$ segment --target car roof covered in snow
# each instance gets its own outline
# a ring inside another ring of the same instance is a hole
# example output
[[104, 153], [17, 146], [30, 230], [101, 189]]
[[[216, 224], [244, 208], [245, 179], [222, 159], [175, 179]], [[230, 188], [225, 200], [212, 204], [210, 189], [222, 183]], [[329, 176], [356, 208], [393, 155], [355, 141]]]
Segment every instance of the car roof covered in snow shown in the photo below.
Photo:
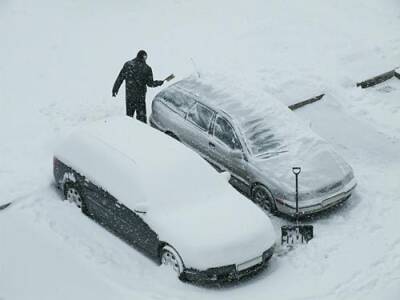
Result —
[[171, 96], [177, 93], [183, 93], [212, 108], [229, 116], [234, 125], [240, 130], [251, 153], [256, 156], [272, 155], [281, 153], [290, 152], [295, 155], [298, 147], [305, 144], [309, 145], [321, 143], [322, 139], [314, 133], [291, 111], [283, 104], [266, 93], [242, 84], [233, 82], [222, 76], [209, 75], [200, 77], [195, 76], [191, 76], [184, 79], [169, 87], [159, 94]]
[[[55, 156], [73, 169], [104, 189], [133, 209], [142, 202], [173, 205], [174, 202], [184, 201], [188, 198], [195, 199], [203, 199], [221, 188], [221, 181], [225, 180], [206, 162], [199, 155], [173, 139], [149, 126], [128, 117], [117, 117], [95, 122], [77, 130], [68, 137], [56, 150]], [[225, 181], [222, 186], [227, 185]]]

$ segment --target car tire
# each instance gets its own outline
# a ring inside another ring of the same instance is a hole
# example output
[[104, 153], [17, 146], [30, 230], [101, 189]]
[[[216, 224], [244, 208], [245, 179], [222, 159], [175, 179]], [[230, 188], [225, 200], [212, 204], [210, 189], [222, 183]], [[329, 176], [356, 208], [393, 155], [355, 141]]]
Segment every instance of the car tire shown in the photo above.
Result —
[[161, 250], [160, 258], [161, 260], [161, 264], [164, 265], [171, 267], [172, 269], [177, 275], [179, 279], [183, 280], [184, 278], [183, 279], [184, 264], [182, 259], [178, 252], [172, 247], [168, 245], [165, 245]]
[[169, 131], [167, 131], [164, 133], [178, 141], [180, 141], [180, 139], [173, 133]]
[[268, 189], [264, 186], [260, 184], [256, 184], [252, 189], [251, 195], [253, 202], [265, 210], [268, 211], [272, 213], [276, 213], [277, 210], [275, 202], [272, 195]]
[[66, 200], [74, 204], [84, 212], [85, 212], [85, 206], [84, 199], [81, 192], [79, 187], [78, 184], [72, 182], [68, 182], [64, 184], [64, 192], [65, 200]]

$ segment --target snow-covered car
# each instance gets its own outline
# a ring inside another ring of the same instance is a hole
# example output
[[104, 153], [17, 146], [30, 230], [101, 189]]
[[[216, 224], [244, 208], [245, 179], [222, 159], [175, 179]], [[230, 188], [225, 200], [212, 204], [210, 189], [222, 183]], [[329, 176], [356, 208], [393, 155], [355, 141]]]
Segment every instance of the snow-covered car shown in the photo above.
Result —
[[168, 87], [155, 96], [152, 104], [151, 125], [192, 148], [218, 169], [231, 173], [232, 177], [231, 183], [244, 192], [256, 203], [265, 209], [274, 212], [278, 211], [290, 215], [295, 215], [295, 178], [291, 167], [301, 167], [302, 171], [299, 177], [299, 212], [303, 214], [311, 214], [328, 208], [348, 199], [356, 185], [352, 169], [333, 149], [328, 143], [318, 136], [281, 103], [271, 97], [266, 99], [251, 91], [245, 90], [223, 82], [221, 78], [211, 80], [207, 78], [191, 76]]
[[218, 173], [198, 155], [186, 147], [147, 125], [127, 117], [122, 117], [98, 121], [74, 132], [59, 146], [54, 155], [54, 175], [56, 184], [63, 192], [66, 199], [80, 207], [83, 213], [87, 215], [160, 264], [171, 265], [181, 280], [208, 282], [232, 281], [256, 273], [264, 268], [272, 255], [275, 241], [275, 235], [270, 221], [259, 208], [229, 186], [227, 176]]

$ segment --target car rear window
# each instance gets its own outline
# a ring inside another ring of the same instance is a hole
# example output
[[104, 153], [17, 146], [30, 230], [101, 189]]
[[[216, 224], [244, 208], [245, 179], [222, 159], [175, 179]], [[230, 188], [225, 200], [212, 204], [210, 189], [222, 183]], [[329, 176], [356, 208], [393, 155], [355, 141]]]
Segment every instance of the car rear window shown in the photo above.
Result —
[[205, 131], [207, 131], [210, 125], [212, 117], [213, 117], [213, 111], [202, 105], [198, 103], [190, 110], [188, 114], [187, 119], [191, 122], [195, 124], [199, 127]]
[[183, 117], [189, 109], [191, 107], [192, 107], [195, 102], [195, 101], [188, 96], [181, 93], [176, 93], [172, 94], [163, 94], [162, 98], [166, 104], [179, 114]]

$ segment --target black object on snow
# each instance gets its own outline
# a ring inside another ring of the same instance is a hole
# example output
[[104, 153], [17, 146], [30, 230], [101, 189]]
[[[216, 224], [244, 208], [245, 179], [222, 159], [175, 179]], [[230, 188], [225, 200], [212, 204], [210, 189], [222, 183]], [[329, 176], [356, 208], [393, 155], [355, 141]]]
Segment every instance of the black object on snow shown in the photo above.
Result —
[[400, 68], [398, 68], [396, 69], [394, 74], [396, 78], [400, 79]]
[[6, 208], [11, 205], [11, 202], [1, 205], [0, 206], [0, 210], [2, 210]]
[[376, 76], [361, 82], [357, 83], [357, 87], [359, 87], [366, 88], [371, 87], [388, 80], [392, 78], [393, 77], [400, 79], [400, 71], [399, 69], [395, 69], [390, 71], [389, 71]]
[[313, 103], [322, 99], [325, 94], [322, 94], [317, 96], [300, 102], [293, 104], [287, 107], [290, 108], [288, 109], [295, 110], [308, 104], [309, 104]]

